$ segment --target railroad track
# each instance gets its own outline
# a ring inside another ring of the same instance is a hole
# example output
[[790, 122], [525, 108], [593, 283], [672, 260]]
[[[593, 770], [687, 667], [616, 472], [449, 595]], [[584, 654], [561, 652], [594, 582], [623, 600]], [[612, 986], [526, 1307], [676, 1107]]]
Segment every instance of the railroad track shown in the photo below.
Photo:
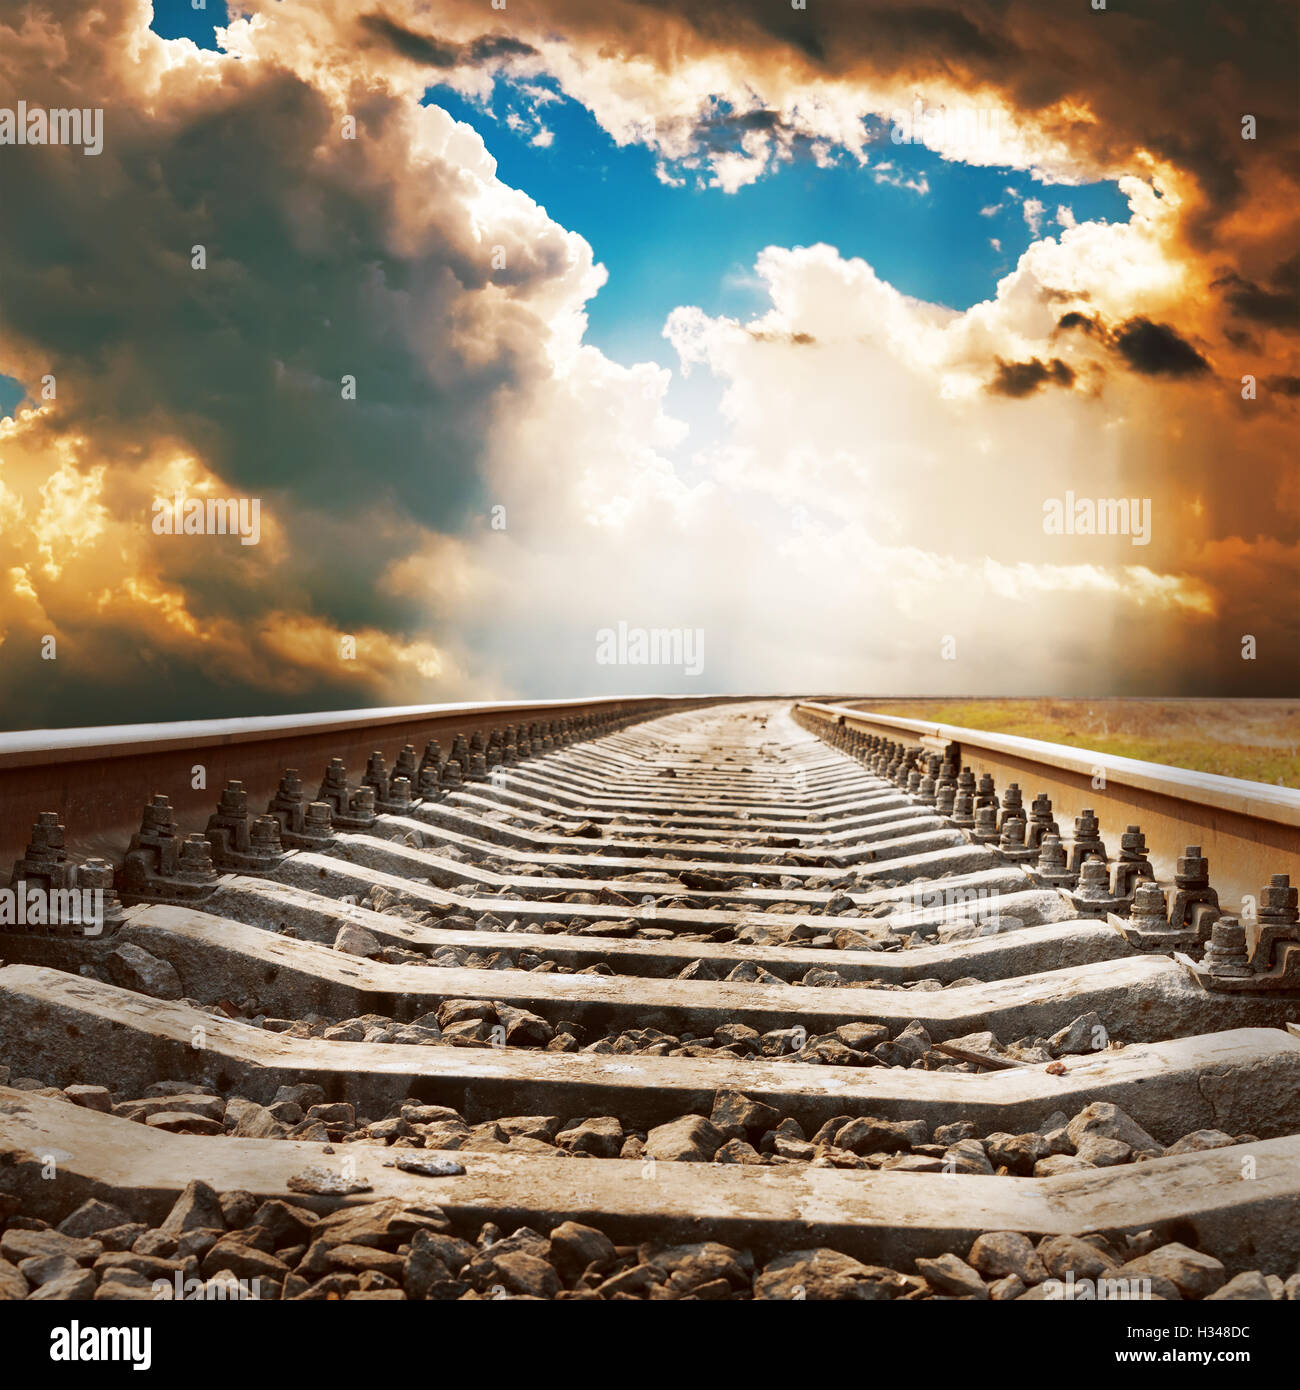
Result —
[[[979, 772], [978, 749], [929, 733], [915, 741], [844, 707], [768, 702], [617, 705], [591, 712], [458, 710], [448, 746], [411, 736], [419, 716], [291, 729], [292, 771], [267, 732], [145, 739], [109, 766], [96, 748], [11, 757], [12, 810], [48, 790], [0, 924], [0, 1298], [99, 1300], [255, 1296], [265, 1299], [809, 1299], [1300, 1298], [1300, 965], [1293, 809], [1179, 791], [1191, 822], [1266, 845], [1277, 863], [1253, 899], [1220, 902], [1202, 849], [1106, 832], [1120, 786], [1064, 815], [1029, 775], [1016, 786]], [[123, 787], [174, 791], [148, 796], [136, 834], [110, 848]], [[245, 775], [196, 794], [188, 774], [196, 756]], [[77, 901], [93, 920], [70, 925], [32, 919]]]

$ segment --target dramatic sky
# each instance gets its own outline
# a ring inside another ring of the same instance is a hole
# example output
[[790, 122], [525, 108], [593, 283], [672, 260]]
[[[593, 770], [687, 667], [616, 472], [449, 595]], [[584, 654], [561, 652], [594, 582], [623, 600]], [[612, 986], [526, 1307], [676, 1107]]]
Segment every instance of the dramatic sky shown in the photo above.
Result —
[[[1300, 170], [1294, 4], [1180, 0], [895, 0], [668, 0], [243, 0], [206, 0], [0, 0], [0, 108], [102, 107], [104, 150], [0, 144], [0, 725], [20, 728], [446, 700], [645, 691], [1291, 695], [1300, 694]], [[155, 498], [259, 498], [261, 539], [153, 533]], [[703, 671], [600, 663], [597, 631], [619, 625], [702, 632]], [[1150, 499], [1150, 541], [1045, 530], [1044, 503], [1073, 497]]]

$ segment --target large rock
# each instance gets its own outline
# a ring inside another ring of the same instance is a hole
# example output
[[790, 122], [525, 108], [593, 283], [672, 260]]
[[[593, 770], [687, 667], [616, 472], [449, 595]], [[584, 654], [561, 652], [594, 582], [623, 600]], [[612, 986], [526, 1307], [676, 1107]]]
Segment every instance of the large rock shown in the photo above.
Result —
[[1094, 1136], [1119, 1141], [1128, 1145], [1136, 1153], [1159, 1156], [1164, 1152], [1163, 1147], [1119, 1107], [1110, 1102], [1094, 1102], [1076, 1115], [1066, 1127], [1070, 1139], [1078, 1152], [1086, 1138]]
[[1038, 1243], [1037, 1254], [1048, 1275], [1055, 1279], [1063, 1281], [1072, 1273], [1076, 1281], [1087, 1279], [1095, 1280], [1115, 1269], [1118, 1263], [1114, 1258], [1091, 1243], [1073, 1235], [1058, 1235], [1046, 1238]]
[[250, 1228], [261, 1228], [267, 1231], [273, 1247], [277, 1249], [309, 1243], [320, 1220], [316, 1213], [306, 1208], [289, 1203], [281, 1199], [270, 1199], [262, 1204], [255, 1213], [250, 1224]]
[[92, 1270], [78, 1269], [75, 1273], [69, 1274], [45, 1284], [29, 1295], [29, 1301], [84, 1301], [94, 1297], [98, 1282], [96, 1275]]
[[955, 1255], [947, 1253], [932, 1259], [918, 1258], [915, 1262], [917, 1270], [938, 1292], [960, 1297], [989, 1298], [989, 1290], [975, 1269]]
[[123, 988], [164, 1000], [178, 1000], [184, 993], [179, 976], [171, 964], [130, 943], [122, 943], [108, 956], [106, 962], [109, 975], [113, 982]]
[[670, 1161], [710, 1162], [724, 1141], [724, 1136], [710, 1120], [698, 1115], [687, 1115], [649, 1130], [644, 1151], [653, 1158]]
[[76, 1104], [104, 1113], [110, 1113], [112, 1108], [110, 1092], [105, 1087], [93, 1085], [71, 1085], [64, 1088], [64, 1094]]
[[191, 1180], [175, 1203], [171, 1211], [160, 1227], [164, 1233], [178, 1238], [187, 1231], [200, 1228], [225, 1230], [225, 1223], [218, 1194], [209, 1184], [196, 1180]]
[[0, 1301], [17, 1301], [25, 1298], [29, 1288], [26, 1278], [18, 1268], [6, 1258], [0, 1258]]
[[761, 1050], [761, 1037], [758, 1031], [749, 1026], [737, 1023], [728, 1023], [717, 1026], [714, 1030], [713, 1037], [720, 1047], [732, 1047], [748, 1054], [758, 1054]]
[[197, 1261], [186, 1261], [128, 1251], [106, 1253], [96, 1259], [94, 1267], [102, 1279], [127, 1271], [149, 1281], [157, 1279], [172, 1283], [178, 1273], [184, 1278], [196, 1273], [198, 1268]]
[[872, 1050], [872, 1055], [885, 1064], [907, 1067], [925, 1055], [933, 1045], [930, 1035], [918, 1021], [912, 1021], [891, 1041], [880, 1044]]
[[993, 1176], [994, 1169], [987, 1156], [980, 1140], [973, 1138], [958, 1141], [947, 1149], [942, 1160], [942, 1170], [950, 1173]]
[[523, 1251], [514, 1251], [499, 1255], [494, 1262], [494, 1283], [505, 1289], [507, 1293], [524, 1295], [544, 1299], [554, 1298], [561, 1288], [560, 1280], [554, 1269], [546, 1260]]
[[552, 1259], [562, 1276], [571, 1279], [580, 1275], [593, 1264], [600, 1270], [613, 1264], [616, 1258], [614, 1243], [601, 1231], [569, 1220], [554, 1228], [550, 1234]]
[[189, 1112], [168, 1109], [150, 1114], [145, 1121], [146, 1126], [166, 1132], [195, 1135], [214, 1136], [223, 1133], [224, 1126], [220, 1121], [209, 1119]]
[[1017, 1275], [1011, 1274], [997, 1280], [989, 1286], [990, 1300], [995, 1301], [1009, 1301], [1017, 1299], [1025, 1294], [1027, 1287], [1023, 1281]]
[[273, 1099], [272, 1104], [285, 1102], [300, 1105], [306, 1112], [310, 1107], [325, 1103], [325, 1093], [322, 1087], [314, 1083], [301, 1083], [279, 1087]]
[[710, 1120], [726, 1140], [743, 1140], [758, 1136], [779, 1124], [782, 1117], [775, 1108], [754, 1100], [740, 1092], [732, 1090], [719, 1090], [715, 1095]]
[[383, 948], [378, 938], [368, 931], [354, 924], [348, 923], [340, 927], [333, 943], [334, 949], [360, 958], [371, 958], [378, 955]]
[[355, 1107], [350, 1102], [334, 1102], [314, 1105], [307, 1110], [306, 1120], [318, 1122], [332, 1129], [350, 1131], [356, 1127]]
[[1272, 1301], [1273, 1294], [1263, 1275], [1258, 1271], [1244, 1271], [1212, 1293], [1206, 1296], [1210, 1301]]
[[380, 1249], [370, 1246], [344, 1244], [335, 1246], [327, 1252], [326, 1263], [330, 1270], [363, 1274], [369, 1271], [397, 1280], [402, 1278], [406, 1258], [399, 1252]]
[[532, 1116], [515, 1116], [498, 1119], [495, 1123], [502, 1132], [512, 1141], [519, 1138], [543, 1141], [549, 1145], [553, 1144], [562, 1121], [560, 1116], [536, 1115]]
[[36, 1288], [60, 1278], [77, 1273], [79, 1267], [76, 1262], [66, 1255], [50, 1255], [39, 1257], [33, 1257], [23, 1260], [19, 1266], [20, 1271], [32, 1287]]
[[888, 1300], [900, 1291], [901, 1279], [894, 1271], [866, 1265], [849, 1256], [826, 1247], [789, 1252], [769, 1262], [754, 1283], [754, 1298], [761, 1300]]
[[1049, 1038], [1049, 1048], [1054, 1056], [1077, 1055], [1086, 1054], [1104, 1049], [1108, 1041], [1108, 1032], [1097, 1012], [1090, 1012], [1077, 1018]]
[[391, 1198], [361, 1206], [342, 1208], [321, 1219], [312, 1229], [312, 1242], [298, 1271], [309, 1278], [318, 1278], [330, 1272], [329, 1255], [337, 1246], [356, 1245], [393, 1251], [422, 1231], [438, 1233], [446, 1230], [450, 1223], [440, 1208], [430, 1205], [417, 1208]]
[[124, 1101], [112, 1109], [114, 1114], [135, 1121], [146, 1121], [155, 1114], [168, 1113], [183, 1113], [218, 1122], [223, 1121], [227, 1103], [219, 1097], [198, 1092], [170, 1091], [160, 1096], [140, 1098]]
[[836, 1134], [834, 1140], [835, 1146], [858, 1154], [906, 1151], [917, 1145], [926, 1143], [929, 1137], [929, 1129], [926, 1121], [893, 1121], [861, 1116], [848, 1122]]
[[120, 1208], [98, 1199], [89, 1199], [62, 1221], [57, 1228], [62, 1234], [76, 1238], [97, 1237], [102, 1232], [126, 1224], [129, 1218]]
[[1033, 1173], [1034, 1177], [1052, 1177], [1093, 1170], [1093, 1164], [1075, 1155], [1060, 1153], [1039, 1160], [1034, 1164]]
[[749, 1143], [741, 1139], [730, 1139], [715, 1152], [714, 1163], [730, 1164], [761, 1165], [763, 1161], [759, 1152]]
[[550, 1243], [548, 1238], [532, 1228], [520, 1227], [509, 1236], [495, 1241], [474, 1253], [464, 1270], [464, 1276], [478, 1291], [483, 1292], [504, 1281], [499, 1278], [498, 1261], [515, 1253], [527, 1255], [550, 1265]]
[[938, 1173], [946, 1171], [952, 1173], [959, 1170], [952, 1167], [945, 1168], [945, 1159], [934, 1155], [914, 1154], [897, 1154], [886, 1157], [881, 1165], [881, 1171], [923, 1173]]
[[618, 1156], [624, 1140], [624, 1132], [620, 1121], [616, 1117], [604, 1116], [574, 1121], [558, 1132], [556, 1136], [556, 1144], [567, 1151], [587, 1153], [597, 1157], [613, 1158]]
[[835, 1031], [837, 1037], [855, 1051], [868, 1052], [874, 1047], [888, 1039], [888, 1031], [885, 1025], [860, 1022], [838, 1026]]
[[969, 1263], [986, 1278], [995, 1279], [1014, 1274], [1027, 1286], [1041, 1282], [1048, 1277], [1047, 1271], [1027, 1236], [1013, 1232], [988, 1232], [977, 1238], [969, 1253]]
[[275, 1117], [269, 1109], [255, 1102], [237, 1097], [232, 1097], [226, 1107], [224, 1123], [235, 1138], [272, 1139], [284, 1138], [289, 1128]]
[[1078, 1144], [1076, 1157], [1099, 1168], [1113, 1166], [1129, 1162], [1133, 1156], [1133, 1150], [1130, 1145], [1120, 1140], [1108, 1138], [1094, 1133], [1084, 1135]]
[[470, 1127], [457, 1117], [423, 1126], [424, 1147], [429, 1149], [458, 1150], [468, 1141], [471, 1135]]
[[364, 1025], [357, 1021], [347, 1021], [324, 1028], [320, 1035], [322, 1039], [330, 1041], [349, 1042], [359, 1042], [365, 1040], [367, 1031]]
[[961, 1140], [978, 1136], [976, 1127], [971, 1121], [958, 1121], [936, 1127], [933, 1136], [933, 1141], [946, 1147]]
[[555, 1037], [555, 1030], [549, 1022], [537, 1014], [524, 1010], [503, 1005], [497, 1005], [497, 1012], [500, 1024], [504, 1026], [507, 1043], [512, 1046], [523, 1047], [543, 1047]]
[[258, 1199], [250, 1192], [240, 1189], [234, 1189], [221, 1192], [220, 1200], [226, 1227], [230, 1230], [241, 1230], [249, 1225], [260, 1206]]
[[102, 1241], [106, 1252], [120, 1252], [129, 1250], [134, 1244], [149, 1228], [143, 1223], [128, 1222], [116, 1227], [112, 1227], [98, 1233], [96, 1237]]
[[752, 1256], [717, 1242], [710, 1241], [676, 1246], [644, 1245], [638, 1251], [641, 1263], [661, 1271], [667, 1278], [668, 1287], [679, 1294], [691, 1293], [703, 1286], [724, 1279], [732, 1289], [748, 1288], [753, 1267]]
[[1005, 1167], [1012, 1173], [1018, 1175], [1029, 1175], [1033, 1173], [1035, 1163], [1051, 1155], [1051, 1146], [1046, 1136], [1038, 1133], [1010, 1134], [999, 1132], [987, 1136], [983, 1142], [986, 1153], [995, 1167]]
[[1165, 1156], [1175, 1156], [1187, 1153], [1207, 1151], [1223, 1147], [1233, 1146], [1236, 1142], [1234, 1137], [1216, 1129], [1199, 1129], [1183, 1136], [1175, 1143], [1165, 1150]]
[[81, 1266], [90, 1264], [104, 1252], [102, 1242], [94, 1239], [69, 1236], [54, 1230], [31, 1231], [18, 1229], [8, 1229], [0, 1239], [0, 1255], [16, 1265], [27, 1259], [50, 1256], [66, 1256]]
[[[796, 1056], [797, 1061], [811, 1064], [840, 1066], [855, 1065], [863, 1065], [868, 1054], [863, 1054], [851, 1048], [834, 1035], [824, 1035], [809, 1040]], [[893, 1045], [887, 1043], [880, 1046], [887, 1047]]]
[[1194, 1250], [1178, 1241], [1162, 1246], [1144, 1255], [1129, 1261], [1116, 1272], [1116, 1276], [1138, 1277], [1169, 1280], [1185, 1299], [1201, 1299], [1218, 1290], [1225, 1282], [1226, 1273], [1223, 1263], [1211, 1256]]
[[685, 966], [677, 975], [677, 979], [714, 981], [720, 978], [717, 969], [709, 962], [699, 958]]
[[242, 1232], [224, 1235], [211, 1248], [203, 1259], [201, 1269], [205, 1280], [225, 1271], [241, 1280], [251, 1281], [255, 1279], [282, 1282], [289, 1273], [289, 1265], [249, 1243]]
[[492, 1024], [497, 1020], [496, 1006], [490, 1001], [470, 999], [443, 1000], [436, 1011], [436, 1020], [439, 1026], [445, 1029], [454, 1024], [467, 1021], [476, 1020]]
[[413, 1245], [407, 1256], [403, 1267], [402, 1284], [409, 1298], [419, 1300], [429, 1298], [435, 1285], [444, 1283], [452, 1279], [452, 1273], [448, 1266], [434, 1254], [426, 1249]]

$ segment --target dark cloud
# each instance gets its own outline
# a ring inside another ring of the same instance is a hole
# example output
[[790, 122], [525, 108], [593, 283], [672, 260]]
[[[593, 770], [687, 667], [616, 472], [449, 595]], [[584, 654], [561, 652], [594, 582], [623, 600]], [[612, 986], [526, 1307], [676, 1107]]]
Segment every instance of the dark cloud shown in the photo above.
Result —
[[1167, 324], [1155, 323], [1139, 315], [1124, 322], [1114, 337], [1115, 346], [1131, 370], [1144, 375], [1170, 377], [1187, 377], [1209, 372], [1209, 362], [1189, 343]]
[[767, 109], [736, 111], [716, 109], [694, 130], [698, 147], [718, 151], [730, 149], [747, 134], [754, 132], [770, 133], [789, 128], [778, 112]]
[[[1196, 214], [1202, 235], [1241, 205], [1248, 174], [1270, 169], [1294, 183], [1297, 8], [1288, 0], [1259, 0], [1245, 11], [1219, 0], [1188, 7], [1184, 0], [1129, 0], [1104, 12], [1081, 0], [955, 0], [909, 6], [894, 0], [813, 0], [801, 11], [769, 0], [608, 0], [510, 0], [511, 23], [522, 33], [562, 33], [575, 44], [625, 60], [645, 60], [668, 73], [684, 53], [730, 56], [751, 73], [753, 88], [761, 91], [763, 74], [793, 71], [860, 79], [866, 88], [878, 79], [911, 82], [922, 92], [929, 81], [944, 81], [971, 91], [998, 90], [1025, 117], [1050, 119], [1054, 134], [1095, 164], [1137, 170], [1145, 154], [1194, 173], [1209, 197]], [[1257, 138], [1243, 142], [1239, 120], [1247, 112], [1257, 119]], [[1087, 118], [1048, 115], [1056, 108], [1086, 110]]]
[[[482, 442], [501, 394], [545, 373], [543, 328], [514, 297], [488, 310], [488, 296], [471, 296], [495, 277], [462, 204], [458, 169], [432, 161], [420, 173], [431, 214], [410, 251], [394, 230], [403, 217], [395, 177], [404, 165], [404, 135], [394, 106], [380, 96], [357, 101], [358, 139], [344, 141], [322, 97], [294, 76], [260, 65], [232, 65], [226, 86], [177, 118], [149, 119], [122, 105], [110, 113], [105, 152], [66, 179], [45, 150], [12, 151], [0, 164], [0, 194], [10, 211], [0, 249], [0, 323], [46, 358], [58, 378], [62, 427], [87, 429], [104, 447], [130, 450], [141, 438], [165, 434], [189, 444], [228, 484], [252, 496], [289, 490], [312, 510], [345, 514], [384, 499], [427, 524], [454, 529], [484, 502], [478, 473]], [[509, 280], [522, 287], [563, 271], [566, 249], [557, 235], [552, 244], [511, 246]], [[207, 269], [191, 268], [193, 245], [206, 248]], [[355, 377], [355, 400], [344, 399], [344, 377]]]
[[1096, 332], [1099, 326], [1098, 321], [1077, 311], [1071, 311], [1061, 316], [1057, 323], [1057, 329], [1062, 330], [1067, 330], [1077, 329], [1089, 334]]
[[536, 56], [537, 50], [531, 45], [505, 34], [482, 35], [467, 43], [458, 43], [415, 32], [381, 13], [371, 13], [360, 17], [358, 24], [371, 35], [385, 42], [398, 53], [414, 62], [441, 69], [449, 69], [466, 66], [475, 67], [511, 58]]
[[1071, 367], [1060, 359], [1054, 358], [1045, 363], [1036, 358], [1027, 361], [1009, 362], [998, 358], [998, 372], [986, 388], [990, 393], [1017, 399], [1029, 396], [1048, 384], [1064, 388], [1071, 386], [1076, 378]]
[[1235, 315], [1268, 327], [1300, 331], [1300, 254], [1277, 266], [1267, 288], [1234, 272], [1213, 281], [1213, 287], [1223, 289], [1225, 300]]
[[1162, 377], [1188, 377], [1210, 371], [1210, 364], [1202, 354], [1169, 325], [1154, 322], [1143, 316], [1135, 316], [1116, 326], [1106, 325], [1099, 317], [1090, 317], [1072, 310], [1059, 318], [1056, 327], [1058, 332], [1076, 330], [1094, 338], [1120, 357], [1130, 370], [1143, 375]]
[[[108, 465], [99, 499], [115, 529], [98, 545], [94, 589], [79, 592], [48, 578], [27, 552], [40, 601], [11, 614], [9, 592], [0, 602], [5, 679], [0, 716], [10, 727], [355, 706], [373, 700], [381, 685], [347, 670], [335, 674], [314, 653], [334, 633], [381, 633], [392, 648], [431, 646], [431, 602], [385, 583], [385, 574], [442, 535], [470, 528], [489, 503], [484, 456], [503, 411], [550, 379], [550, 306], [572, 292], [579, 246], [530, 204], [493, 203], [469, 158], [413, 149], [412, 107], [380, 86], [357, 81], [345, 108], [356, 115], [356, 140], [343, 139], [339, 107], [270, 56], [226, 62], [206, 86], [191, 75], [151, 89], [148, 64], [130, 59], [142, 13], [132, 0], [107, 4], [100, 50], [67, 40], [66, 51], [0, 51], [0, 106], [104, 104], [104, 151], [95, 157], [37, 146], [0, 151], [0, 197], [7, 211], [0, 243], [0, 330], [8, 366], [31, 384], [54, 372], [58, 406], [25, 427], [24, 448], [55, 470], [69, 441], [81, 477], [100, 461]], [[111, 544], [128, 529], [148, 535], [150, 490], [164, 460], [192, 456], [232, 495], [262, 499], [263, 543], [246, 549], [206, 537], [173, 548], [146, 538], [143, 568]], [[383, 655], [366, 669], [384, 669], [386, 694], [428, 700], [452, 691]], [[523, 52], [519, 41], [486, 36], [462, 47], [470, 62]], [[10, 453], [3, 481], [23, 494], [29, 519], [41, 508], [38, 474], [17, 478]], [[59, 633], [58, 681], [30, 633]], [[494, 242], [505, 247], [508, 269], [493, 270]], [[183, 604], [171, 629], [157, 605]], [[207, 268], [191, 266], [192, 247], [204, 247]], [[143, 576], [148, 583], [131, 598], [122, 586]], [[356, 399], [345, 399], [343, 377], [355, 377]]]
[[1264, 385], [1271, 392], [1293, 398], [1300, 397], [1300, 376], [1292, 375], [1276, 375], [1264, 378]]

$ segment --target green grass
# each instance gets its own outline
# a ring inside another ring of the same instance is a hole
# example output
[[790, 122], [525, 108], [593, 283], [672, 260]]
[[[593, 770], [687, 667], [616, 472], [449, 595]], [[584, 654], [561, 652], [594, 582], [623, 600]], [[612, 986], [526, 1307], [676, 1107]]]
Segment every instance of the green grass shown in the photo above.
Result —
[[1165, 765], [1277, 785], [1300, 788], [1300, 701], [1208, 700], [1165, 701], [1050, 698], [1018, 700], [876, 700], [859, 702], [865, 707], [887, 714], [1032, 738]]

